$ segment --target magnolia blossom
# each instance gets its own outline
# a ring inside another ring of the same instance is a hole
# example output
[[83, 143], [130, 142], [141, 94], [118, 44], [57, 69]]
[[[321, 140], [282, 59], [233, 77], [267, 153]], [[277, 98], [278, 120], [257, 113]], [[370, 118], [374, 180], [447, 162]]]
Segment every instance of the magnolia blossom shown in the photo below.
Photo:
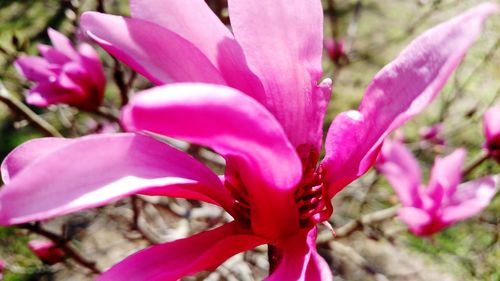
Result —
[[399, 218], [408, 225], [410, 231], [416, 235], [423, 236], [431, 235], [457, 222], [471, 217], [479, 213], [488, 205], [495, 194], [499, 180], [499, 176], [489, 176], [461, 184], [462, 168], [465, 156], [465, 150], [459, 149], [444, 158], [437, 157], [431, 170], [429, 183], [425, 187], [421, 181], [421, 171], [417, 161], [409, 150], [401, 142], [385, 140], [381, 154], [383, 160], [377, 164], [377, 168], [385, 175], [397, 194], [402, 205], [399, 211]]
[[484, 145], [489, 154], [500, 164], [500, 106], [494, 106], [487, 110], [488, 111], [484, 114], [483, 121], [484, 132], [486, 140], [485, 145]]
[[49, 29], [48, 34], [52, 42], [53, 47], [47, 45], [41, 44], [38, 47], [42, 57], [32, 56], [21, 56], [16, 60], [15, 65], [18, 71], [28, 79], [37, 83], [28, 93], [26, 99], [27, 103], [37, 106], [44, 107], [54, 104], [67, 104], [85, 109], [96, 109], [101, 103], [104, 95], [105, 85], [105, 75], [98, 55], [94, 49], [86, 43], [82, 43], [76, 51], [67, 37], [53, 29]]
[[324, 40], [324, 46], [327, 52], [328, 56], [332, 61], [337, 62], [346, 57], [345, 48], [345, 41], [342, 39], [339, 40], [335, 39], [329, 38]]
[[64, 252], [52, 242], [47, 240], [32, 240], [28, 242], [28, 248], [41, 260], [45, 263], [52, 265], [61, 262], [65, 256]]
[[424, 127], [420, 128], [419, 133], [420, 137], [423, 142], [425, 142], [438, 145], [443, 145], [445, 144], [445, 140], [442, 135], [443, 128], [443, 124], [441, 123], [436, 123], [436, 124], [426, 127]]
[[[130, 133], [89, 136], [77, 139], [46, 138], [34, 140], [15, 149], [5, 160], [1, 168], [5, 186], [0, 192], [0, 224], [9, 225], [45, 219], [105, 204], [132, 194], [168, 196], [201, 200], [221, 206], [235, 219], [231, 222], [187, 238], [150, 247], [125, 259], [100, 276], [98, 280], [173, 280], [205, 270], [214, 269], [230, 256], [262, 244], [271, 244], [276, 258], [275, 269], [266, 280], [331, 280], [332, 276], [328, 265], [315, 249], [316, 225], [327, 220], [332, 213], [331, 198], [345, 186], [366, 172], [372, 165], [386, 136], [420, 111], [436, 96], [467, 50], [480, 34], [484, 20], [499, 8], [494, 4], [484, 4], [428, 31], [408, 46], [397, 59], [382, 69], [370, 84], [358, 109], [339, 114], [330, 126], [325, 143], [326, 157], [320, 162], [323, 120], [330, 95], [331, 80], [318, 83], [322, 73], [323, 12], [320, 0], [302, 1], [294, 0], [228, 1], [233, 32], [223, 25], [203, 0], [131, 0], [132, 18], [89, 12], [82, 16], [81, 23], [88, 35], [114, 56], [157, 84], [178, 83], [157, 87], [136, 95], [122, 113], [122, 124], [130, 130], [156, 133]], [[185, 153], [173, 148], [161, 140], [162, 135], [209, 147], [226, 159], [224, 176], [219, 176]]]

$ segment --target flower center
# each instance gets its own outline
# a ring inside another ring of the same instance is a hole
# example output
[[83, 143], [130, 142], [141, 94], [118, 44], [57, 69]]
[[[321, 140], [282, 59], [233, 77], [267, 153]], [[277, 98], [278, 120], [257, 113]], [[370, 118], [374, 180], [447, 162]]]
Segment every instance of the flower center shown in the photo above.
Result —
[[295, 199], [299, 213], [299, 222], [301, 228], [309, 228], [328, 219], [333, 212], [333, 207], [330, 200], [326, 186], [324, 183], [324, 177], [326, 172], [321, 165], [317, 168], [317, 164], [319, 160], [319, 153], [314, 146], [305, 144], [304, 144], [297, 147], [298, 154], [302, 162], [303, 172], [302, 180], [295, 192]]
[[[297, 151], [302, 163], [302, 178], [295, 191], [294, 195], [295, 201], [299, 214], [299, 224], [301, 228], [308, 229], [319, 223], [326, 221], [333, 213], [333, 209], [324, 180], [325, 171], [322, 166], [317, 166], [319, 159], [319, 153], [313, 145], [305, 144], [297, 146]], [[248, 192], [241, 179], [237, 173], [226, 173], [225, 186], [234, 199], [233, 204], [233, 212], [236, 218], [244, 225], [250, 226], [250, 219], [251, 207]]]

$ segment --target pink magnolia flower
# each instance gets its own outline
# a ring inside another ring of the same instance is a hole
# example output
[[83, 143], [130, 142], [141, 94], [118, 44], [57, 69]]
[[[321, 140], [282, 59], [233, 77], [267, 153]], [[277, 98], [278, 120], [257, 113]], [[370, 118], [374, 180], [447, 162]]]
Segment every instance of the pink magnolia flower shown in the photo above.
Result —
[[416, 235], [423, 236], [431, 235], [457, 222], [471, 217], [479, 213], [486, 208], [496, 192], [499, 180], [499, 176], [489, 176], [461, 184], [462, 168], [466, 152], [462, 148], [443, 158], [437, 157], [431, 170], [429, 183], [425, 187], [421, 181], [421, 171], [417, 161], [412, 154], [401, 142], [386, 140], [382, 148], [383, 162], [378, 164], [378, 169], [385, 175], [399, 197], [402, 207], [399, 211], [399, 218], [409, 226], [410, 231]]
[[483, 123], [485, 138], [486, 138], [485, 147], [490, 155], [500, 164], [500, 106], [494, 106], [487, 110], [483, 117]]
[[[134, 133], [89, 136], [77, 139], [44, 138], [31, 141], [15, 149], [5, 160], [1, 168], [5, 186], [0, 192], [0, 224], [15, 224], [44, 219], [105, 204], [132, 194], [158, 195], [196, 199], [219, 205], [232, 215], [233, 221], [216, 228], [187, 238], [150, 247], [131, 256], [104, 273], [98, 280], [173, 280], [204, 270], [215, 268], [230, 256], [262, 244], [271, 244], [277, 252], [277, 266], [267, 280], [331, 280], [331, 271], [315, 249], [316, 225], [328, 219], [332, 212], [331, 198], [345, 186], [366, 172], [373, 164], [384, 138], [391, 132], [423, 109], [438, 93], [467, 50], [479, 35], [485, 18], [499, 8], [493, 4], [484, 4], [430, 30], [416, 40], [394, 61], [379, 72], [368, 87], [359, 109], [342, 113], [333, 121], [326, 139], [326, 156], [318, 166], [322, 140], [323, 119], [330, 94], [330, 79], [318, 84], [322, 71], [321, 67], [323, 14], [320, 1], [263, 0], [255, 1], [229, 0], [229, 6], [233, 35], [210, 10], [204, 1], [166, 0], [131, 0], [132, 18], [86, 12], [80, 21], [88, 34], [109, 52], [156, 83], [185, 82], [155, 88], [137, 95], [123, 111], [122, 122], [128, 129], [154, 132], [156, 137]], [[169, 136], [212, 148], [226, 159], [225, 176], [218, 176], [202, 164], [158, 139], [158, 135]], [[62, 171], [55, 178], [50, 171]]]
[[345, 41], [342, 39], [338, 40], [330, 38], [324, 40], [324, 46], [327, 52], [328, 56], [332, 61], [337, 62], [346, 57], [345, 46]]
[[42, 44], [41, 43], [38, 47], [42, 57], [30, 56], [21, 56], [16, 60], [15, 65], [18, 71], [29, 80], [33, 81], [37, 84], [31, 89], [27, 95], [26, 100], [29, 104], [42, 107], [48, 106], [54, 104], [67, 104], [81, 108], [90, 110], [95, 109], [101, 104], [104, 94], [105, 86], [105, 77], [103, 69], [97, 53], [89, 44], [81, 43], [77, 51], [72, 45], [70, 41], [62, 34], [53, 29], [49, 29], [48, 33], [54, 47]]
[[52, 242], [47, 240], [32, 240], [28, 242], [28, 248], [41, 260], [45, 263], [52, 265], [60, 262], [64, 260], [65, 255], [63, 251]]
[[443, 124], [441, 123], [436, 123], [436, 124], [426, 127], [424, 127], [420, 128], [419, 133], [421, 140], [421, 141], [433, 144], [439, 145], [443, 145], [445, 144], [445, 140], [442, 135], [443, 128]]

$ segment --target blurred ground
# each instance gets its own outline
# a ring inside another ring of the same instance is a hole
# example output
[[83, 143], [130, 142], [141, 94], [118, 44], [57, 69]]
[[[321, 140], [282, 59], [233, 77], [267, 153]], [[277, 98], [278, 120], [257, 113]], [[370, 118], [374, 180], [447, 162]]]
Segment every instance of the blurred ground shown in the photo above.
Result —
[[[360, 229], [348, 237], [332, 240], [320, 245], [320, 252], [331, 264], [337, 280], [440, 280], [500, 280], [500, 245], [498, 238], [500, 231], [500, 198], [498, 194], [489, 208], [479, 216], [451, 227], [429, 239], [418, 238], [406, 233], [404, 225], [394, 219]], [[335, 1], [337, 37], [352, 39], [353, 44], [348, 53], [349, 63], [340, 67], [325, 59], [325, 77], [334, 77], [335, 85], [324, 129], [338, 112], [356, 107], [366, 86], [377, 71], [397, 55], [406, 44], [427, 28], [481, 2], [474, 0], [397, 0], [379, 1], [373, 0], [355, 1]], [[447, 153], [458, 147], [466, 147], [470, 153], [466, 162], [471, 163], [481, 155], [482, 136], [481, 117], [487, 107], [500, 102], [500, 16], [490, 18], [484, 34], [471, 50], [436, 102], [421, 115], [404, 127], [403, 132], [427, 173], [436, 154]], [[76, 33], [74, 25], [82, 11], [96, 8], [95, 1], [70, 1], [44, 0], [22, 1], [0, 0], [0, 79], [10, 91], [19, 95], [27, 84], [14, 72], [11, 59], [22, 53], [36, 54], [35, 43], [47, 41], [45, 30], [49, 25], [70, 34]], [[62, 224], [72, 234], [74, 245], [83, 255], [96, 261], [99, 268], [103, 269], [149, 243], [132, 226], [133, 216], [129, 200], [123, 200], [112, 205], [55, 220], [45, 224], [52, 230], [60, 232]], [[150, 238], [165, 241], [184, 237], [224, 222], [228, 218], [216, 208], [184, 200], [156, 199], [141, 200], [144, 208], [140, 221]], [[0, 257], [8, 262], [8, 269], [3, 280], [92, 280], [87, 270], [71, 262], [50, 267], [43, 265], [25, 248], [30, 236], [25, 231], [12, 228], [0, 228]], [[373, 171], [337, 195], [334, 200], [335, 212], [330, 222], [337, 228], [365, 214], [389, 207], [398, 202], [384, 178], [374, 181], [376, 176]], [[229, 260], [213, 273], [207, 273], [185, 280], [258, 280], [267, 275], [267, 247], [260, 247]], [[43, 136], [0, 104], [0, 154], [2, 158], [16, 146], [28, 139]], [[70, 138], [87, 132], [81, 128], [90, 117], [62, 107], [54, 107], [47, 110], [34, 109]], [[448, 147], [422, 147], [418, 142], [418, 128], [443, 121]], [[105, 2], [107, 11], [117, 14], [128, 14], [126, 1], [110, 0]], [[500, 167], [492, 162], [485, 162], [469, 178], [500, 172]], [[117, 94], [116, 86], [109, 85], [106, 100], [107, 105], [116, 104]], [[148, 87], [148, 82], [140, 80], [134, 84], [136, 88]], [[331, 23], [327, 18], [325, 36], [331, 36]], [[102, 52], [105, 63], [110, 69], [113, 61]], [[75, 127], [66, 127], [64, 119], [77, 123]], [[322, 234], [329, 235], [324, 228]]]

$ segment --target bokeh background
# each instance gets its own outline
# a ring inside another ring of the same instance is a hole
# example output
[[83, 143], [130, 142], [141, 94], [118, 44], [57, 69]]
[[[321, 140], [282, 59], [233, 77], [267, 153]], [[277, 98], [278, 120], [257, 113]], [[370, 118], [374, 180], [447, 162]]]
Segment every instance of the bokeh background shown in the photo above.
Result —
[[[330, 263], [338, 280], [500, 280], [500, 199], [498, 195], [481, 215], [455, 225], [429, 238], [420, 238], [408, 233], [405, 226], [395, 218], [357, 227], [347, 235], [334, 239], [326, 229], [321, 229], [319, 248], [321, 253]], [[333, 117], [339, 112], [357, 107], [365, 88], [377, 71], [392, 60], [414, 38], [428, 28], [482, 2], [475, 0], [360, 0], [324, 1], [325, 19], [325, 37], [346, 41], [345, 56], [332, 60], [325, 52], [324, 61], [325, 77], [332, 77], [335, 84], [324, 127], [326, 132]], [[467, 164], [474, 162], [483, 152], [482, 115], [488, 107], [500, 103], [500, 16], [492, 16], [488, 22], [484, 34], [473, 47], [435, 102], [420, 115], [405, 126], [400, 132], [421, 163], [426, 179], [435, 155], [448, 154], [456, 148], [463, 147], [468, 150]], [[173, 240], [219, 224], [230, 218], [217, 208], [187, 200], [140, 197], [138, 206], [142, 209], [139, 221], [148, 239], [130, 226], [134, 216], [129, 198], [98, 209], [75, 214], [44, 223], [48, 229], [71, 239], [72, 245], [85, 257], [97, 262], [99, 268], [104, 269], [131, 253], [153, 242]], [[20, 54], [37, 54], [36, 43], [48, 43], [47, 28], [52, 27], [76, 40], [84, 38], [78, 33], [78, 19], [82, 11], [104, 9], [108, 13], [128, 15], [128, 3], [124, 0], [109, 0], [98, 2], [91, 0], [32, 0], [28, 1], [0, 0], [0, 80], [12, 95], [22, 100], [24, 91], [31, 85], [14, 70], [13, 61]], [[86, 269], [71, 261], [50, 266], [44, 264], [27, 249], [26, 242], [38, 236], [21, 229], [0, 227], [0, 258], [8, 262], [3, 280], [92, 280], [94, 276]], [[374, 212], [389, 208], [399, 202], [385, 179], [373, 170], [334, 197], [335, 212], [330, 221], [336, 229]], [[101, 117], [65, 106], [53, 106], [46, 109], [30, 107], [67, 137], [75, 137], [104, 130], [117, 131], [117, 127], [110, 125]], [[261, 247], [230, 259], [213, 273], [207, 272], [185, 280], [261, 280], [267, 273], [266, 247]], [[45, 136], [42, 132], [0, 102], [0, 159], [24, 141]], [[137, 91], [151, 86], [150, 82], [133, 74], [130, 70], [99, 49], [108, 77], [105, 104], [106, 108], [119, 108], [120, 99], [116, 72]], [[419, 129], [436, 123], [443, 123], [446, 145], [437, 145], [420, 141]], [[469, 179], [500, 172], [500, 166], [492, 161], [487, 161], [468, 175]], [[217, 170], [222, 171], [223, 167], [219, 159], [209, 151], [201, 149], [198, 155]], [[208, 1], [224, 20], [228, 18], [223, 0]], [[53, 171], [55, 176], [65, 171]]]

